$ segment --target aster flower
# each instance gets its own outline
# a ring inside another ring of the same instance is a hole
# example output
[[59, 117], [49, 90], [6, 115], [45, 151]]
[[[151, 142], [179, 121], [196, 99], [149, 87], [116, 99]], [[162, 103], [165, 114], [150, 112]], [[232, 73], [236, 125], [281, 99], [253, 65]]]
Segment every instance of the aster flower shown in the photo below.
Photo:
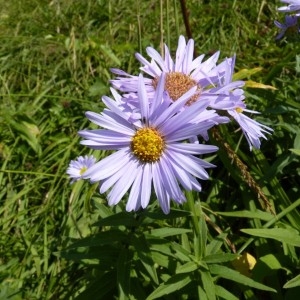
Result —
[[295, 35], [300, 33], [300, 30], [298, 24], [298, 16], [292, 16], [286, 15], [285, 18], [285, 22], [283, 23], [281, 23], [275, 20], [274, 23], [279, 29], [281, 29], [280, 33], [277, 35], [275, 39], [278, 40], [282, 38], [286, 33], [289, 35]]
[[90, 155], [91, 156], [85, 155], [87, 156], [80, 156], [75, 160], [71, 160], [71, 161], [68, 168], [66, 172], [72, 180], [71, 179], [71, 183], [73, 183], [83, 178], [83, 174], [91, 167], [95, 164], [96, 160], [94, 156]]
[[[182, 108], [186, 102], [197, 90], [197, 86], [190, 89], [172, 104], [168, 94], [164, 92], [165, 74], [161, 75], [150, 107], [147, 91], [147, 87], [141, 74], [138, 79], [137, 99], [140, 112], [140, 119], [133, 122], [113, 98], [103, 97], [103, 101], [107, 108], [100, 114], [87, 111], [86, 116], [90, 120], [104, 129], [86, 130], [79, 131], [79, 135], [85, 139], [80, 143], [93, 149], [100, 150], [116, 150], [116, 152], [101, 160], [87, 170], [83, 177], [93, 182], [100, 182], [100, 194], [109, 191], [107, 196], [109, 205], [116, 205], [128, 191], [129, 193], [126, 209], [128, 211], [137, 210], [148, 206], [153, 187], [159, 203], [164, 213], [169, 213], [171, 199], [180, 204], [186, 200], [182, 189], [201, 191], [201, 186], [197, 179], [208, 179], [208, 175], [205, 169], [214, 166], [195, 156], [216, 151], [216, 146], [206, 145], [186, 142], [189, 138], [209, 128], [210, 124], [206, 122], [212, 116], [212, 112], [205, 110], [208, 104], [204, 101], [195, 103], [193, 107]], [[190, 121], [201, 113], [203, 122], [199, 125]]]
[[269, 127], [258, 122], [252, 119], [243, 113], [244, 112], [259, 114], [259, 112], [251, 110], [245, 109], [246, 105], [242, 102], [241, 105], [236, 107], [237, 108], [228, 110], [228, 112], [236, 121], [240, 126], [247, 141], [251, 151], [253, 147], [259, 149], [261, 144], [260, 139], [261, 138], [267, 139], [265, 135], [266, 134], [270, 134], [273, 130]]
[[[191, 88], [195, 87], [195, 93], [188, 100], [183, 108], [191, 106], [196, 102], [201, 101], [208, 101], [208, 107], [218, 110], [227, 111], [232, 117], [231, 112], [246, 105], [242, 102], [245, 98], [243, 89], [244, 81], [233, 81], [233, 78], [236, 56], [224, 59], [220, 64], [216, 64], [219, 57], [219, 51], [203, 62], [204, 54], [193, 60], [194, 42], [191, 38], [186, 45], [184, 36], [180, 36], [176, 53], [176, 59], [174, 62], [170, 54], [169, 48], [165, 45], [165, 54], [164, 59], [153, 47], [148, 47], [146, 50], [151, 59], [150, 63], [137, 52], [136, 57], [143, 65], [140, 69], [150, 78], [145, 78], [146, 91], [151, 105], [152, 100], [157, 88], [157, 83], [162, 74], [166, 72], [166, 77], [164, 89], [169, 95], [172, 103], [176, 102], [178, 98]], [[130, 106], [134, 115], [139, 115], [139, 108], [137, 105], [137, 85], [138, 77], [117, 69], [112, 69], [112, 72], [118, 75], [116, 79], [111, 81], [112, 85], [116, 88], [125, 93], [120, 101], [125, 105]], [[214, 116], [207, 120], [211, 126], [229, 122], [229, 118], [214, 113]], [[208, 139], [207, 131], [203, 130], [200, 134], [204, 139]], [[254, 141], [255, 139], [250, 139], [246, 136], [248, 127], [244, 127], [244, 132], [248, 141]], [[195, 123], [202, 122], [200, 115], [193, 120]], [[195, 135], [191, 140], [197, 141]], [[256, 141], [254, 145], [259, 145]]]
[[[151, 59], [149, 63], [141, 54], [137, 53], [136, 57], [143, 65], [140, 69], [149, 77], [145, 79], [145, 84], [150, 104], [155, 93], [159, 79], [163, 73], [167, 73], [164, 88], [168, 93], [173, 103], [178, 99], [192, 87], [196, 88], [195, 93], [186, 101], [186, 106], [190, 106], [197, 101], [207, 101], [214, 102], [222, 100], [229, 101], [233, 94], [228, 91], [243, 85], [242, 80], [228, 86], [222, 85], [222, 89], [214, 89], [215, 85], [225, 76], [228, 69], [225, 64], [217, 65], [220, 52], [219, 51], [203, 62], [204, 54], [193, 59], [194, 47], [194, 40], [190, 39], [186, 45], [184, 36], [180, 36], [179, 39], [175, 62], [171, 57], [169, 49], [165, 44], [164, 51], [165, 52], [164, 59], [153, 47], [147, 47], [146, 51]], [[117, 75], [116, 79], [111, 80], [111, 84], [117, 89], [124, 93], [124, 101], [134, 107], [137, 102], [137, 88], [138, 76], [131, 75], [119, 69], [111, 69], [112, 72]]]
[[294, 12], [297, 14], [295, 15], [300, 15], [300, 0], [281, 0], [282, 3], [286, 3], [288, 4], [287, 6], [283, 6], [278, 8], [278, 11], [283, 12]]
[[244, 100], [244, 91], [240, 87], [244, 85], [244, 82], [236, 81], [237, 82], [232, 81], [234, 71], [235, 59], [235, 55], [231, 58], [227, 59], [219, 66], [225, 69], [225, 74], [219, 81], [216, 86], [211, 92], [216, 92], [220, 94], [226, 93], [230, 95], [230, 97], [218, 97], [215, 101], [210, 103], [210, 106], [219, 110], [223, 110], [227, 112], [240, 126], [247, 141], [251, 151], [253, 146], [258, 149], [260, 148], [260, 138], [267, 139], [263, 132], [269, 134], [274, 130], [258, 122], [243, 114], [243, 112], [248, 112], [256, 114], [259, 114], [259, 112], [246, 109], [246, 105], [243, 100]]

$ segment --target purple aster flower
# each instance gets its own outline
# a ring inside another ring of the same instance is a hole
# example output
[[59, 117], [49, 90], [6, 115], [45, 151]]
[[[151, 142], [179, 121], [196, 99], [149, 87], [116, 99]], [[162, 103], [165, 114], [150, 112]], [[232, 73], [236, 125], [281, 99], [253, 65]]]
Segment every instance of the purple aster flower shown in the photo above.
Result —
[[75, 160], [71, 160], [71, 161], [68, 168], [66, 172], [72, 180], [71, 179], [71, 183], [73, 183], [83, 178], [83, 174], [91, 167], [95, 164], [96, 160], [94, 156], [90, 155], [91, 156], [85, 155], [87, 156], [80, 156]]
[[[87, 118], [94, 123], [102, 127], [104, 129], [86, 130], [79, 131], [79, 135], [85, 139], [80, 143], [93, 149], [100, 150], [117, 150], [114, 153], [101, 160], [86, 171], [83, 177], [100, 183], [100, 194], [109, 191], [107, 196], [109, 205], [116, 205], [128, 191], [129, 193], [126, 209], [128, 211], [136, 210], [147, 207], [153, 187], [159, 203], [164, 213], [169, 213], [171, 199], [180, 204], [186, 200], [182, 189], [201, 191], [201, 186], [197, 179], [208, 179], [208, 174], [204, 169], [215, 166], [195, 156], [202, 154], [214, 152], [219, 148], [215, 146], [193, 143], [189, 143], [188, 139], [211, 126], [207, 120], [212, 117], [212, 112], [205, 110], [208, 104], [204, 101], [199, 101], [183, 110], [182, 108], [190, 97], [197, 92], [198, 87], [194, 86], [181, 96], [177, 101], [170, 105], [171, 100], [164, 90], [165, 79], [166, 75], [162, 73], [157, 83], [157, 87], [150, 106], [145, 82], [141, 74], [138, 79], [137, 97], [140, 114], [140, 119], [132, 121], [115, 100], [108, 97], [103, 97], [103, 101], [107, 107], [101, 114], [90, 112], [86, 113]], [[203, 122], [197, 124], [190, 122], [201, 113]]]
[[246, 138], [250, 148], [250, 150], [252, 150], [252, 146], [257, 149], [259, 149], [261, 144], [260, 139], [261, 138], [267, 139], [264, 133], [269, 134], [273, 131], [271, 128], [258, 122], [243, 114], [244, 110], [246, 112], [258, 114], [259, 112], [246, 109], [246, 105], [242, 102], [240, 106], [235, 108], [235, 109], [228, 110], [228, 112], [236, 121], [240, 126]]
[[[146, 90], [150, 104], [156, 91], [159, 79], [163, 73], [167, 73], [164, 88], [168, 93], [171, 99], [170, 104], [174, 102], [192, 87], [196, 89], [194, 94], [188, 100], [183, 108], [191, 106], [196, 102], [201, 101], [207, 101], [209, 107], [218, 110], [228, 111], [229, 116], [232, 111], [246, 105], [242, 102], [245, 99], [243, 87], [245, 81], [233, 81], [233, 77], [236, 57], [227, 58], [218, 65], [217, 62], [219, 56], [219, 52], [217, 52], [203, 63], [204, 54], [193, 60], [194, 42], [191, 38], [186, 45], [184, 36], [180, 36], [176, 53], [176, 60], [173, 61], [168, 48], [165, 44], [165, 54], [164, 59], [153, 47], [148, 47], [146, 50], [151, 59], [150, 63], [137, 52], [136, 57], [143, 65], [141, 69], [149, 78], [145, 78], [145, 82]], [[140, 112], [137, 103], [137, 85], [138, 77], [117, 69], [113, 69], [112, 72], [118, 75], [116, 79], [111, 81], [112, 85], [116, 88], [125, 93], [121, 101], [132, 109], [133, 115], [138, 116]], [[214, 125], [222, 123], [226, 123], [230, 120], [225, 116], [220, 116], [213, 111], [214, 115], [205, 122], [211, 123], [209, 129]], [[208, 139], [207, 131], [203, 130], [200, 134], [204, 139]], [[196, 122], [202, 122], [200, 115], [192, 121]], [[195, 135], [191, 140], [197, 141]], [[254, 142], [254, 139], [249, 140]]]
[[[221, 67], [226, 69], [225, 74], [220, 80], [216, 87], [210, 92], [216, 92], [220, 94], [230, 94], [230, 97], [219, 97], [215, 102], [211, 102], [210, 105], [212, 107], [219, 110], [225, 110], [229, 115], [233, 117], [240, 126], [247, 140], [251, 151], [253, 146], [258, 149], [260, 148], [260, 138], [266, 138], [263, 132], [270, 134], [273, 130], [265, 125], [261, 124], [254, 120], [241, 113], [244, 111], [258, 114], [259, 112], [248, 110], [246, 109], [246, 105], [243, 100], [244, 100], [244, 91], [240, 88], [244, 83], [239, 81], [233, 82], [232, 78], [234, 71], [235, 60], [235, 56], [226, 60], [220, 65], [224, 65]], [[223, 92], [223, 86], [225, 89]]]
[[[141, 54], [137, 53], [136, 58], [144, 65], [140, 68], [146, 75], [145, 82], [146, 90], [150, 104], [156, 91], [158, 83], [162, 73], [166, 74], [165, 84], [164, 88], [168, 93], [172, 102], [176, 101], [185, 93], [193, 87], [196, 88], [195, 93], [186, 101], [186, 106], [190, 106], [197, 101], [209, 101], [215, 103], [221, 100], [226, 101], [230, 101], [233, 95], [232, 90], [243, 85], [242, 81], [231, 83], [226, 86], [223, 84], [221, 89], [214, 89], [219, 82], [222, 81], [227, 71], [230, 71], [226, 64], [217, 65], [217, 61], [221, 52], [217, 52], [205, 61], [203, 61], [205, 55], [201, 55], [193, 60], [194, 46], [194, 40], [190, 39], [186, 45], [184, 36], [180, 36], [176, 53], [175, 62], [170, 55], [170, 52], [166, 44], [164, 50], [165, 54], [163, 58], [154, 48], [150, 47], [146, 48], [147, 53], [151, 59], [149, 63]], [[124, 101], [134, 107], [137, 103], [137, 88], [138, 76], [131, 75], [119, 69], [110, 70], [117, 75], [116, 79], [111, 80], [111, 84], [117, 89], [124, 93]]]
[[298, 13], [295, 15], [300, 15], [300, 0], [281, 0], [282, 3], [287, 3], [288, 5], [286, 6], [280, 7], [279, 6], [278, 11], [283, 12], [294, 12]]
[[298, 16], [292, 16], [286, 15], [285, 18], [285, 22], [283, 23], [281, 23], [275, 20], [274, 23], [279, 29], [281, 29], [280, 33], [277, 35], [275, 39], [277, 40], [282, 39], [286, 32], [290, 35], [299, 34], [300, 30], [298, 24]]

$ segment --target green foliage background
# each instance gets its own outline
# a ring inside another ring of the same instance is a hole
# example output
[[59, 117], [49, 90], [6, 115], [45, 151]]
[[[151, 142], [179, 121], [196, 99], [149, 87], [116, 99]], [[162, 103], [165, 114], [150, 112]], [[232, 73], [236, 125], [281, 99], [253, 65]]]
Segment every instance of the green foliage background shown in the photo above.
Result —
[[[248, 107], [263, 113], [255, 119], [274, 128], [274, 133], [267, 141], [263, 141], [261, 150], [250, 152], [247, 143], [234, 125], [219, 128], [224, 141], [214, 140], [220, 147], [218, 154], [208, 159], [219, 167], [211, 171], [211, 180], [204, 182], [202, 194], [190, 194], [187, 206], [175, 207], [167, 218], [160, 211], [154, 198], [148, 210], [134, 214], [124, 212], [124, 202], [112, 209], [106, 205], [105, 195], [99, 195], [97, 187], [81, 181], [71, 186], [65, 172], [70, 160], [90, 152], [80, 144], [76, 131], [90, 126], [83, 113], [88, 110], [98, 112], [102, 111], [101, 95], [109, 95], [109, 81], [112, 77], [109, 68], [116, 67], [137, 75], [139, 66], [133, 55], [136, 51], [146, 56], [145, 47], [152, 46], [159, 49], [162, 42], [167, 43], [174, 54], [180, 34], [186, 35], [179, 0], [118, 0], [52, 1], [40, 0], [6, 1], [0, 0], [0, 209], [0, 299], [155, 299], [295, 299], [300, 285], [299, 273], [300, 191], [300, 112], [300, 50], [299, 43], [275, 42], [277, 31], [273, 23], [274, 19], [284, 19], [276, 10], [279, 1], [237, 0], [186, 1], [197, 55], [204, 53], [208, 57], [217, 50], [221, 50], [221, 58], [237, 55], [236, 70], [246, 80], [275, 87], [277, 89], [247, 87], [246, 91]], [[231, 264], [240, 253], [254, 256], [257, 262], [250, 277], [239, 275], [242, 269]], [[241, 169], [228, 154], [224, 142], [235, 152], [244, 165]], [[266, 207], [257, 192], [262, 193], [271, 204], [276, 216]], [[249, 186], [249, 179], [243, 171], [254, 179], [256, 190]], [[95, 154], [99, 157], [106, 156], [105, 152]]]

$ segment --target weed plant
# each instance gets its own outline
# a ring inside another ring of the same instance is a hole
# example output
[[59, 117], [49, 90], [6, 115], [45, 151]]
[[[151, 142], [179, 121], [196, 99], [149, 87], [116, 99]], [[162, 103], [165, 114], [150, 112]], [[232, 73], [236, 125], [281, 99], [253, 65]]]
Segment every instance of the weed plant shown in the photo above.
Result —
[[[147, 210], [138, 214], [124, 212], [124, 202], [112, 209], [107, 205], [105, 195], [99, 194], [97, 186], [80, 181], [71, 185], [66, 173], [69, 162], [78, 156], [88, 154], [86, 148], [80, 145], [77, 131], [90, 126], [83, 113], [88, 110], [102, 112], [101, 96], [110, 94], [109, 81], [113, 77], [109, 69], [115, 67], [137, 74], [139, 65], [134, 56], [135, 51], [145, 55], [145, 47], [152, 46], [159, 50], [162, 41], [175, 51], [179, 35], [187, 35], [179, 0], [126, 0], [47, 1], [43, 0], [0, 1], [0, 162], [0, 299], [201, 299], [294, 299], [300, 292], [299, 266], [300, 198], [300, 79], [300, 43], [274, 42], [277, 30], [272, 21], [281, 17], [276, 10], [278, 1], [238, 0], [186, 1], [191, 32], [195, 42], [197, 54], [210, 55], [220, 49], [222, 59], [237, 54], [236, 72], [243, 75], [243, 80], [257, 83], [246, 86], [247, 104], [262, 113], [257, 119], [274, 129], [274, 133], [267, 141], [263, 140], [261, 149], [250, 152], [246, 141], [234, 126], [220, 128], [222, 139], [211, 136], [220, 148], [219, 153], [209, 159], [219, 167], [210, 171], [211, 179], [203, 184], [203, 193], [193, 195], [196, 208], [207, 217], [200, 219], [201, 239], [204, 263], [197, 266], [202, 272], [196, 273], [194, 264], [189, 262], [191, 247], [191, 222], [185, 207], [177, 211], [178, 207], [167, 217], [159, 213], [155, 203]], [[252, 282], [239, 279], [235, 273], [225, 273], [229, 270], [241, 273], [252, 280], [269, 287], [264, 289]], [[236, 263], [237, 254], [243, 254], [244, 264]], [[207, 264], [224, 263], [224, 269], [215, 264], [207, 269]], [[108, 153], [100, 152], [97, 158], [104, 157]], [[247, 169], [239, 168], [239, 159]], [[255, 189], [249, 180], [249, 175], [254, 181]], [[125, 242], [130, 236], [132, 245]]]

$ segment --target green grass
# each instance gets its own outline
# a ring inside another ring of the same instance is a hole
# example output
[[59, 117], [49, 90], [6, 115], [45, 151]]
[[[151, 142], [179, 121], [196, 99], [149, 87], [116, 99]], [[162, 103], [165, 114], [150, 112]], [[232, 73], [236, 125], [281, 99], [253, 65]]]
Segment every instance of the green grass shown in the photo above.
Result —
[[[91, 1], [0, 0], [0, 169], [0, 299], [73, 299], [83, 291], [100, 299], [107, 297], [142, 299], [176, 273], [176, 264], [184, 265], [186, 252], [195, 250], [189, 233], [178, 233], [177, 237], [171, 236], [166, 243], [174, 255], [166, 265], [165, 248], [143, 232], [168, 227], [194, 229], [185, 213], [168, 220], [159, 215], [156, 220], [152, 214], [142, 217], [134, 226], [137, 236], [131, 237], [131, 226], [122, 226], [114, 220], [104, 225], [92, 226], [95, 222], [124, 211], [124, 202], [115, 208], [108, 208], [104, 195], [99, 195], [97, 187], [81, 182], [71, 186], [65, 172], [70, 160], [89, 151], [79, 144], [78, 130], [91, 126], [83, 114], [88, 110], [99, 112], [103, 109], [100, 96], [109, 94], [109, 81], [112, 77], [109, 68], [116, 67], [137, 75], [139, 65], [133, 56], [136, 51], [146, 55], [145, 48], [149, 45], [159, 49], [162, 40], [175, 52], [179, 35], [185, 32], [179, 1], [141, 1], [135, 0]], [[300, 149], [299, 43], [275, 43], [276, 29], [272, 21], [283, 17], [276, 12], [278, 1], [239, 0], [231, 1], [187, 1], [191, 28], [197, 53], [210, 55], [220, 49], [222, 59], [236, 53], [236, 71], [258, 67], [262, 70], [244, 79], [274, 86], [277, 90], [246, 88], [247, 104], [263, 113], [256, 119], [274, 128], [274, 133], [267, 141], [263, 141], [261, 151], [249, 152], [248, 145], [234, 126], [220, 128], [223, 137], [247, 167], [256, 184], [256, 188], [264, 193], [279, 217], [275, 218], [262, 206], [254, 190], [250, 188], [246, 178], [228, 156], [220, 141], [220, 151], [213, 161], [218, 167], [211, 172], [211, 180], [202, 184], [204, 192], [192, 197], [201, 199], [207, 223], [200, 226], [202, 231], [207, 230], [207, 239], [201, 242], [210, 254], [215, 247], [227, 254], [232, 254], [231, 243], [235, 248], [253, 254], [258, 262], [252, 278], [277, 290], [277, 294], [248, 287], [221, 278], [222, 269], [211, 268], [212, 275], [205, 271], [193, 278], [205, 284], [198, 288], [198, 295], [207, 294], [213, 277], [220, 289], [226, 289], [241, 299], [292, 299], [300, 287], [288, 288], [282, 287], [299, 272], [299, 247], [276, 239], [254, 238], [239, 230], [247, 228], [281, 228], [300, 232], [300, 214], [297, 206], [300, 199], [300, 179], [299, 156], [289, 149]], [[88, 238], [108, 231], [110, 226], [116, 229], [115, 243], [94, 246]], [[186, 299], [190, 289], [182, 287], [181, 291], [162, 299]], [[120, 214], [120, 222], [135, 222], [133, 215]], [[131, 277], [135, 291], [127, 290], [127, 285], [120, 279]], [[124, 232], [133, 240], [127, 250], [121, 237]], [[141, 248], [136, 237], [147, 240], [150, 248]], [[230, 243], [223, 240], [218, 244], [217, 234], [226, 235]], [[158, 266], [156, 272], [150, 268], [149, 256]], [[238, 217], [238, 211], [247, 211], [252, 217]], [[79, 248], [63, 252], [75, 242], [79, 242]], [[183, 283], [186, 278], [177, 274], [174, 280]], [[155, 202], [149, 209], [149, 213], [157, 212]], [[122, 262], [132, 263], [125, 268], [129, 274], [122, 269]], [[89, 248], [80, 244], [86, 236]], [[159, 250], [152, 254], [152, 247]], [[230, 211], [231, 216], [221, 214]], [[98, 153], [99, 158], [106, 153]]]

